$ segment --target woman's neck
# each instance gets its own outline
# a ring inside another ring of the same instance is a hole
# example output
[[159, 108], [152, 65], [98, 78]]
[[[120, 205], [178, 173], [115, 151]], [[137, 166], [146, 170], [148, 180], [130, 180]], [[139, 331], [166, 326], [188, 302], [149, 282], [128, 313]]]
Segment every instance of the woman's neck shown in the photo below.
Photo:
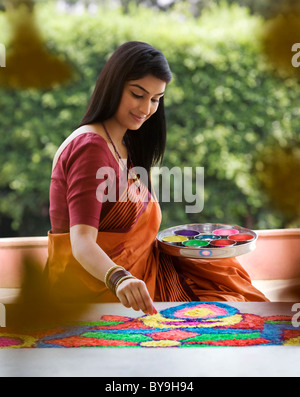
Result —
[[105, 137], [112, 152], [116, 157], [119, 162], [119, 158], [127, 159], [128, 155], [127, 147], [126, 146], [123, 142], [124, 134], [125, 136], [126, 130], [124, 133], [124, 129], [120, 128], [121, 127], [117, 128], [116, 124], [111, 121], [112, 120], [108, 120], [103, 123], [101, 123], [101, 126], [104, 131]]
[[119, 124], [112, 118], [107, 120], [103, 123], [105, 127], [111, 138], [116, 146], [120, 148], [124, 146], [123, 141], [124, 136], [126, 132], [126, 129]]

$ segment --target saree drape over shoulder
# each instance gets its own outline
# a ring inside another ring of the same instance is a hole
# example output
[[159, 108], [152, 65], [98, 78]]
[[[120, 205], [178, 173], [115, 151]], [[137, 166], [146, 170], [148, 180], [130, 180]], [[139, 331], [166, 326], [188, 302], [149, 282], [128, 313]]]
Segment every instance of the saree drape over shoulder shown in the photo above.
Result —
[[[156, 238], [161, 222], [160, 206], [143, 183], [139, 190], [130, 178], [125, 188], [114, 203], [98, 203], [90, 202], [88, 197], [80, 197], [85, 191], [80, 184], [78, 193], [68, 186], [72, 174], [77, 175], [73, 168], [77, 158], [68, 144], [63, 147], [53, 170], [50, 191], [50, 214], [52, 229], [48, 234], [48, 258], [46, 268], [46, 275], [51, 289], [62, 301], [85, 302], [118, 302], [117, 298], [109, 291], [103, 283], [87, 272], [73, 256], [68, 227], [74, 224], [85, 223], [94, 226], [98, 221], [98, 234], [97, 243], [116, 264], [122, 266], [136, 277], [143, 280], [146, 284], [151, 297], [155, 301], [267, 301], [264, 295], [253, 286], [247, 273], [235, 258], [200, 260], [171, 257], [159, 251]], [[115, 167], [114, 158], [102, 137], [92, 135], [106, 152], [105, 157]], [[105, 182], [104, 177], [89, 187], [95, 196], [100, 181]], [[76, 137], [72, 142], [74, 147], [74, 140], [77, 140], [76, 151], [82, 142], [82, 137]], [[84, 211], [80, 210], [76, 202], [79, 195], [78, 201], [84, 201]], [[60, 205], [68, 207], [68, 211], [60, 215]], [[94, 178], [101, 165], [97, 160], [95, 165]], [[57, 202], [55, 194], [65, 188]], [[114, 187], [119, 187], [118, 173]], [[74, 163], [69, 160], [74, 155]], [[98, 219], [94, 214], [100, 212]], [[91, 152], [87, 155], [91, 161]], [[78, 184], [78, 178], [73, 176]], [[62, 201], [66, 197], [66, 204]]]

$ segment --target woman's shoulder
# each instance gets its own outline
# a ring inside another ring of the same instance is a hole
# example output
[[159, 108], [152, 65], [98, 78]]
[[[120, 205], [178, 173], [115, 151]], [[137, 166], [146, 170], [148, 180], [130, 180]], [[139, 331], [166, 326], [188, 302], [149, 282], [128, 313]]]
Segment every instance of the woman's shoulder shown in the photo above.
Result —
[[78, 155], [83, 155], [87, 156], [91, 155], [91, 152], [100, 153], [99, 150], [103, 154], [108, 153], [109, 155], [109, 150], [106, 139], [91, 126], [85, 125], [78, 128], [71, 133], [64, 141], [60, 146], [57, 151], [54, 157], [53, 164], [53, 170], [60, 156], [63, 154], [69, 158]]
[[[83, 125], [78, 128], [72, 132], [66, 140], [67, 144], [72, 141], [81, 142], [82, 144], [86, 143], [93, 142], [100, 145], [107, 144], [107, 139], [104, 135], [102, 131], [92, 125]], [[105, 149], [108, 145], [104, 145]]]

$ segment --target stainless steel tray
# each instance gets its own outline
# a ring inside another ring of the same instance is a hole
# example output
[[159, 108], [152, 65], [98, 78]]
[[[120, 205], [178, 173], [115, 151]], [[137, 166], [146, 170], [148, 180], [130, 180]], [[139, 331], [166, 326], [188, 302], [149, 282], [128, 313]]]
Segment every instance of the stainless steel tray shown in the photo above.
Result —
[[[214, 259], [234, 257], [246, 254], [253, 251], [256, 247], [257, 234], [253, 231], [249, 229], [234, 225], [211, 223], [205, 223], [203, 224], [188, 224], [172, 227], [159, 232], [157, 236], [158, 244], [161, 251], [172, 256], [200, 259]], [[233, 241], [234, 245], [227, 247], [215, 247], [209, 242], [208, 246], [200, 247], [194, 247], [184, 246], [184, 242], [168, 242], [163, 240], [170, 236], [176, 236], [178, 233], [183, 234], [188, 234], [190, 230], [200, 233], [196, 236], [190, 237], [185, 237], [186, 240], [201, 240], [201, 236], [211, 234], [215, 234], [218, 242], [218, 239], [232, 241], [232, 239], [239, 241]], [[244, 234], [248, 236], [251, 240], [241, 241], [237, 240]], [[225, 236], [219, 235], [224, 232], [215, 232], [220, 229], [225, 230]], [[234, 229], [235, 231], [230, 231], [230, 229]], [[180, 233], [181, 229], [184, 233]]]

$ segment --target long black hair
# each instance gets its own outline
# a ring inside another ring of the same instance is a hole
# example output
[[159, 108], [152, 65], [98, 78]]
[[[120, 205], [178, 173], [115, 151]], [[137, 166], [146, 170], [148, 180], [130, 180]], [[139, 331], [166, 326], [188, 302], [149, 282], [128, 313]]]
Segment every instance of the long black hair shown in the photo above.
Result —
[[[140, 79], [148, 75], [152, 75], [168, 84], [172, 80], [172, 75], [167, 61], [164, 55], [158, 50], [146, 43], [135, 41], [130, 41], [120, 46], [113, 54], [106, 63], [99, 76], [87, 110], [81, 122], [80, 126], [87, 124], [103, 122], [113, 116], [117, 112], [122, 96], [124, 87], [126, 82]], [[164, 103], [163, 97], [161, 97], [157, 111], [149, 119], [145, 121], [138, 131], [127, 130], [124, 139], [125, 144], [133, 162], [134, 166], [144, 167], [149, 174], [153, 165], [162, 160], [165, 148], [166, 140], [166, 125]]]

